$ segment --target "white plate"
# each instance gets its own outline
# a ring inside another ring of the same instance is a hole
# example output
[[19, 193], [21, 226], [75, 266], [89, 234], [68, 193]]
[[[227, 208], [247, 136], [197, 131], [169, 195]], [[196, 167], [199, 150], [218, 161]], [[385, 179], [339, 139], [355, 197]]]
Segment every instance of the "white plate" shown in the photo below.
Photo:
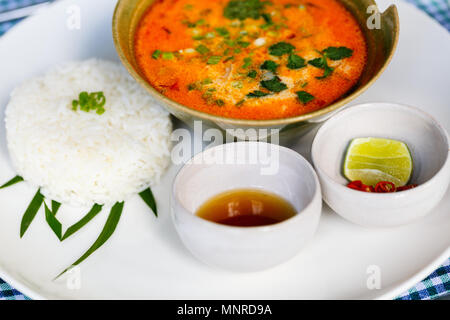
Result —
[[[71, 289], [64, 280], [52, 281], [53, 277], [80, 256], [97, 237], [106, 218], [106, 211], [96, 218], [81, 232], [63, 243], [59, 242], [45, 223], [42, 210], [38, 215], [23, 239], [19, 239], [19, 227], [22, 214], [35, 191], [24, 183], [0, 191], [0, 277], [32, 298], [106, 299], [111, 298], [253, 299], [352, 298], [392, 298], [414, 285], [430, 273], [450, 255], [450, 192], [430, 216], [412, 225], [390, 229], [367, 229], [351, 224], [325, 208], [317, 235], [309, 246], [291, 261], [267, 271], [250, 274], [235, 274], [214, 269], [199, 262], [190, 255], [178, 239], [169, 217], [169, 190], [177, 167], [171, 167], [160, 185], [154, 189], [161, 216], [156, 220], [138, 197], [126, 203], [124, 212], [115, 234], [105, 245], [81, 265], [81, 289]], [[2, 119], [11, 89], [25, 79], [45, 71], [54, 64], [70, 60], [94, 57], [117, 59], [111, 37], [111, 21], [115, 0], [71, 1], [64, 0], [13, 28], [0, 41], [0, 102]], [[418, 106], [437, 118], [450, 131], [450, 93], [448, 89], [450, 34], [434, 21], [412, 6], [396, 0], [400, 11], [401, 33], [398, 51], [391, 65], [374, 86], [352, 104], [370, 101], [389, 101]], [[2, 121], [0, 129], [0, 181], [6, 181], [14, 175], [5, 144], [5, 129]], [[66, 25], [73, 3], [81, 8], [81, 30], [69, 30]], [[381, 290], [367, 289], [368, 268], [374, 265], [381, 271]], [[69, 213], [83, 213], [63, 206], [60, 214], [66, 224], [77, 219]], [[308, 157], [311, 134], [298, 143], [297, 150]], [[380, 1], [382, 10], [387, 7], [388, 1]]]

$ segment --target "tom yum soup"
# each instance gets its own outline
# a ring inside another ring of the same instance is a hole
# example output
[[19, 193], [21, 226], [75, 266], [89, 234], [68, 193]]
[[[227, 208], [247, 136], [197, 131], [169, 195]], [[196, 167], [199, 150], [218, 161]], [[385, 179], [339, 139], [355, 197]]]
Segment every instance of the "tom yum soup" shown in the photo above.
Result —
[[168, 98], [193, 109], [216, 115], [233, 118], [262, 120], [296, 116], [322, 108], [332, 103], [350, 90], [357, 82], [364, 68], [367, 54], [365, 39], [356, 20], [338, 0], [274, 0], [268, 1], [250, 0], [160, 0], [154, 2], [143, 17], [137, 29], [135, 40], [135, 53], [139, 66], [150, 84]]

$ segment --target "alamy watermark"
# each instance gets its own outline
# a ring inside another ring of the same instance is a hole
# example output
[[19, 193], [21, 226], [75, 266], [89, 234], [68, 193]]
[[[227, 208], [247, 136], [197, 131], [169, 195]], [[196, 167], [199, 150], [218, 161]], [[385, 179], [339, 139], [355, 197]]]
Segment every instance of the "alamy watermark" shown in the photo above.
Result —
[[369, 30], [377, 29], [381, 29], [381, 14], [376, 5], [370, 5], [372, 6], [368, 6], [366, 13], [370, 15], [367, 20], [366, 25]]
[[71, 5], [66, 9], [66, 13], [68, 16], [66, 20], [66, 27], [70, 30], [80, 30], [81, 28], [81, 8], [77, 5]]
[[[208, 128], [204, 130], [202, 121], [195, 121], [193, 131], [182, 128], [174, 130], [172, 134], [172, 139], [174, 146], [172, 150], [171, 157], [173, 164], [178, 165], [184, 164], [192, 159], [193, 164], [241, 164], [260, 165], [260, 173], [263, 175], [274, 175], [278, 173], [279, 167], [279, 129], [253, 129], [235, 128], [222, 131], [216, 128]], [[216, 146], [237, 141], [251, 142], [246, 144], [239, 144], [232, 147], [224, 147], [214, 152], [201, 152]], [[265, 142], [269, 142], [270, 139], [270, 143], [256, 143], [258, 141]]]
[[82, 285], [81, 280], [81, 268], [78, 266], [72, 266], [68, 271], [67, 269], [67, 274], [66, 285], [67, 289], [72, 290], [80, 290]]
[[371, 265], [367, 267], [366, 272], [368, 276], [366, 281], [366, 285], [369, 290], [377, 290], [381, 289], [381, 268], [377, 265]]

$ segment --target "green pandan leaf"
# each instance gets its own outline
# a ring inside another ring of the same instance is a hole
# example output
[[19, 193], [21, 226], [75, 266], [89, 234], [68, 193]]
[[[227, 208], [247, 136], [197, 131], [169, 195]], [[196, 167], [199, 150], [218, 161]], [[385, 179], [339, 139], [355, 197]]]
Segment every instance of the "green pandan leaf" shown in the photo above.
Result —
[[79, 230], [95, 217], [102, 209], [102, 206], [98, 204], [94, 204], [94, 205], [88, 213], [81, 219], [76, 223], [67, 229], [63, 236], [60, 241], [62, 241], [66, 239], [70, 236], [77, 232]]
[[44, 200], [45, 214], [45, 215], [47, 223], [53, 231], [58, 238], [60, 240], [61, 240], [62, 234], [62, 226], [60, 222], [56, 219], [55, 214], [53, 210], [53, 208], [51, 212]]
[[152, 192], [150, 188], [148, 188], [138, 194], [143, 200], [150, 208], [152, 210], [156, 217], [158, 216], [157, 212], [157, 208], [155, 199]]
[[33, 220], [35, 217], [44, 200], [44, 196], [40, 193], [40, 188], [36, 193], [25, 212], [22, 218], [20, 230], [20, 237], [22, 238], [25, 233]]
[[79, 264], [82, 262], [103, 245], [111, 236], [114, 232], [120, 219], [124, 206], [124, 202], [116, 203], [112, 208], [102, 231], [97, 239], [91, 247], [77, 260], [69, 267], [60, 273], [55, 279], [59, 277], [69, 270], [70, 268]]
[[1, 186], [0, 185], [0, 189], [6, 188], [15, 184], [19, 182], [25, 181], [24, 180], [23, 178], [19, 176], [16, 176], [10, 180]]
[[56, 215], [57, 213], [61, 205], [62, 204], [56, 201], [52, 200], [52, 211], [53, 215], [57, 216]]

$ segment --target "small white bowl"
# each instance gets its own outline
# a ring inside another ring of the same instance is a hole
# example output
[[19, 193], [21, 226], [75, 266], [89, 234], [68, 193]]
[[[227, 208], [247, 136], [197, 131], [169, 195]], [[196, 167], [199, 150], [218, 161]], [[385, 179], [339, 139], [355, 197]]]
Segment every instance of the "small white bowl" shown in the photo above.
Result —
[[[337, 114], [319, 129], [314, 139], [312, 147], [312, 158], [322, 186], [324, 200], [333, 210], [346, 219], [357, 224], [368, 227], [391, 227], [410, 223], [426, 215], [438, 204], [446, 192], [450, 181], [449, 138], [445, 130], [431, 116], [416, 108], [392, 103], [369, 103], [349, 108]], [[361, 192], [346, 187], [348, 182], [342, 173], [342, 169], [345, 151], [351, 140], [359, 137], [378, 137], [395, 139], [405, 142], [408, 146], [411, 152], [413, 160], [413, 173], [410, 183], [419, 184], [416, 188], [401, 192], [381, 194]]]
[[[179, 172], [174, 182], [171, 203], [173, 220], [177, 231], [184, 244], [194, 256], [205, 263], [238, 272], [246, 272], [262, 270], [279, 264], [294, 256], [315, 234], [320, 219], [322, 202], [319, 180], [312, 167], [301, 155], [289, 149], [275, 145], [259, 142], [237, 142], [218, 146], [207, 150], [195, 156]], [[294, 217], [273, 225], [254, 227], [239, 227], [223, 225], [200, 218], [195, 213], [202, 204], [215, 195], [226, 191], [245, 188], [260, 189], [279, 195], [292, 204], [299, 211]]]

